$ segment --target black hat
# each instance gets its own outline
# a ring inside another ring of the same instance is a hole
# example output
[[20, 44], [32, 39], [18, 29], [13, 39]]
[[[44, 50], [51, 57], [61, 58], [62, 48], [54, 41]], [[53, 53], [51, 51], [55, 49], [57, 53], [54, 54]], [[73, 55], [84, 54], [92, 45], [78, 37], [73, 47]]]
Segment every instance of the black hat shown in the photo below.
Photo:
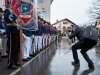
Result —
[[4, 12], [2, 8], [0, 8], [0, 12]]
[[48, 22], [49, 25], [52, 25], [50, 24], [52, 23]]
[[44, 21], [44, 24], [48, 22]]
[[41, 19], [39, 15], [38, 18], [39, 19]]
[[42, 17], [41, 20], [42, 21], [44, 21]]

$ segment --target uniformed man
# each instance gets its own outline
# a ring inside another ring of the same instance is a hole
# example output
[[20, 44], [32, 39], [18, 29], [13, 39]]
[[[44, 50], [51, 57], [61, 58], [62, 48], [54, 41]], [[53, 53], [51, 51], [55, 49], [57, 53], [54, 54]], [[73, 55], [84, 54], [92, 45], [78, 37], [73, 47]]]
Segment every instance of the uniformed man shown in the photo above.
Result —
[[53, 28], [51, 24], [50, 26], [50, 31], [51, 41], [51, 45], [53, 41]]
[[47, 47], [48, 41], [48, 29], [49, 31], [48, 26], [48, 22], [45, 21], [44, 24], [46, 29], [45, 34], [45, 47]]
[[10, 8], [7, 8], [4, 12], [4, 18], [7, 24], [6, 29], [7, 35], [8, 41], [7, 39], [8, 49], [8, 68], [12, 69], [16, 69], [19, 67], [17, 66], [18, 64], [19, 50], [19, 29], [17, 28], [15, 24], [16, 24], [16, 22], [18, 19], [12, 12]]
[[[3, 29], [5, 29], [5, 25], [3, 21], [5, 20], [2, 19], [3, 13], [4, 12], [2, 8], [0, 8], [0, 34], [2, 33], [1, 29], [5, 30]], [[0, 35], [0, 62], [1, 60], [1, 54], [3, 53], [2, 46], [2, 36]]]
[[43, 19], [38, 17], [38, 50], [41, 51], [42, 49], [42, 41], [43, 29], [43, 25], [41, 21]]
[[2, 17], [4, 12], [2, 8], [0, 8], [0, 30], [2, 34], [0, 37], [1, 37], [2, 41], [2, 48], [1, 57], [7, 57], [6, 49], [7, 47], [7, 41], [5, 29], [6, 28], [6, 24], [3, 18]]
[[35, 31], [32, 31], [33, 35], [31, 37], [31, 42], [30, 46], [31, 46], [29, 54], [32, 58], [33, 57], [35, 56], [34, 45], [33, 46], [34, 42], [34, 36], [35, 32], [34, 34]]
[[32, 34], [33, 35], [32, 31], [27, 30], [23, 29], [23, 33], [24, 39], [22, 45], [22, 57], [23, 61], [28, 61], [32, 58], [29, 56], [30, 52], [29, 54], [31, 47], [31, 42], [32, 44], [31, 39]]
[[50, 44], [51, 37], [50, 34], [50, 25], [51, 25], [49, 21], [48, 23], [48, 47]]
[[44, 25], [44, 21], [45, 20], [41, 19], [42, 27], [43, 34], [42, 35], [42, 50], [46, 49], [45, 48], [45, 37], [46, 29]]

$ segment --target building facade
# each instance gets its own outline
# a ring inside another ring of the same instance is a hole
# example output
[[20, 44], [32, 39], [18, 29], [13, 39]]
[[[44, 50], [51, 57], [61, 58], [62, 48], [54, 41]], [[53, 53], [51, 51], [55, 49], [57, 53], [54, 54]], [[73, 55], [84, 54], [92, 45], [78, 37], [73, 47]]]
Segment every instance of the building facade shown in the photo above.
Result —
[[49, 22], [50, 22], [50, 15], [51, 15], [50, 11], [51, 13], [50, 6], [52, 4], [53, 0], [37, 0], [37, 2], [38, 8], [37, 6], [38, 15], [40, 16], [45, 20]]
[[72, 26], [70, 25], [77, 25], [75, 23], [66, 18], [66, 19], [61, 20], [56, 22], [57, 23], [52, 24], [54, 28], [55, 27], [60, 31], [62, 32], [60, 33], [66, 34], [66, 31], [71, 31], [72, 30]]

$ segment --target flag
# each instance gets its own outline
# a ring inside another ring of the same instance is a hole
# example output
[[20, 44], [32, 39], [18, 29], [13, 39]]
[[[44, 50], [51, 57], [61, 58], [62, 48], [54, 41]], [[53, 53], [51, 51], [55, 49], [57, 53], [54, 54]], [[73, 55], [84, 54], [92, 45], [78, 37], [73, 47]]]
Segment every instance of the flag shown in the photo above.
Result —
[[[27, 30], [37, 30], [37, 15], [36, 14], [37, 13], [36, 10], [37, 8], [35, 7], [35, 3], [34, 3], [36, 0], [25, 0], [25, 1], [22, 0], [12, 0], [12, 2], [11, 2], [11, 7], [10, 7], [14, 15], [18, 17], [19, 20], [22, 22], [22, 26], [24, 29], [27, 29]], [[28, 26], [28, 25], [30, 25]], [[34, 27], [36, 27], [34, 28]], [[26, 2], [25, 2], [26, 1]], [[32, 26], [33, 26], [33, 27]], [[33, 28], [33, 29], [32, 28]]]

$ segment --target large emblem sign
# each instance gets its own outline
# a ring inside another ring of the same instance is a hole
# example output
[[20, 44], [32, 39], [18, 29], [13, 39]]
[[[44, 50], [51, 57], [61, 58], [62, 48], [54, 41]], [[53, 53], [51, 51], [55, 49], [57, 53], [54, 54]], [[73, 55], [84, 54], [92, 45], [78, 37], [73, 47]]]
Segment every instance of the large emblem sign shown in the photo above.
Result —
[[33, 19], [33, 22], [35, 18], [33, 18], [37, 15], [33, 15], [37, 12], [34, 12], [34, 8], [35, 10], [34, 5], [34, 0], [12, 0], [11, 4], [11, 8], [14, 14], [15, 15], [16, 15], [23, 24], [27, 26]]
[[21, 4], [21, 12], [20, 17], [23, 18], [31, 18], [32, 15], [30, 13], [30, 5], [28, 4]]

